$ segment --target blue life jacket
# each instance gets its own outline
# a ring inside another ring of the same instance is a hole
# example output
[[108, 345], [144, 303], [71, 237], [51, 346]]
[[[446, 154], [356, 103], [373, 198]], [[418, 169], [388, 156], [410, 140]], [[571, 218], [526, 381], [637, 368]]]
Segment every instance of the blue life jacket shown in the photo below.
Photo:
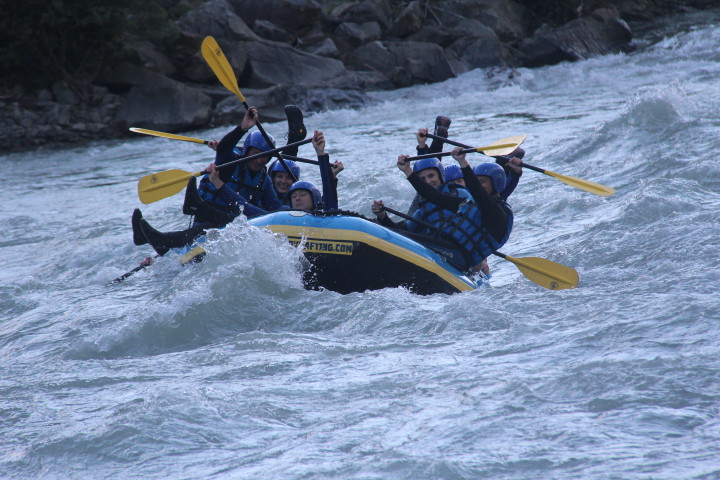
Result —
[[[413, 213], [413, 217], [423, 222], [429, 223], [434, 225], [441, 229], [448, 219], [457, 213], [444, 209], [425, 199], [421, 196], [418, 196], [419, 201], [417, 210]], [[443, 184], [440, 188], [440, 192], [461, 198], [470, 199], [470, 194], [463, 186], [450, 182]], [[437, 234], [439, 230], [434, 230], [412, 221], [407, 221], [407, 229], [412, 232], [433, 235]]]
[[494, 238], [483, 224], [481, 211], [473, 200], [469, 199], [463, 202], [454, 216], [450, 217], [449, 221], [444, 225], [442, 230], [444, 234], [452, 238], [463, 250], [473, 265], [477, 264], [499, 249], [507, 242], [513, 227], [513, 213], [510, 207], [504, 200], [498, 199], [497, 202], [506, 213], [507, 217], [507, 226], [505, 234], [500, 240]]
[[[248, 203], [256, 206], [262, 208], [262, 195], [267, 187], [273, 188], [269, 180], [266, 167], [252, 176], [244, 163], [240, 163], [235, 167], [231, 176], [225, 182], [232, 190], [247, 199]], [[235, 205], [228, 205], [220, 196], [218, 190], [209, 179], [209, 175], [205, 175], [201, 180], [198, 187], [198, 192], [202, 199], [215, 205], [239, 214], [239, 206]]]

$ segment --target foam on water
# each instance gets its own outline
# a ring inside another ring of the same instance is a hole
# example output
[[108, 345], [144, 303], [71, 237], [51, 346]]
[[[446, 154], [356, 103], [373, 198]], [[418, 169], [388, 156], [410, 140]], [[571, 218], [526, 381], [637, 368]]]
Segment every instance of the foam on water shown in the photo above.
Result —
[[[306, 118], [307, 129], [324, 129], [332, 159], [346, 163], [339, 182], [340, 206], [368, 215], [373, 198], [399, 210], [407, 208], [414, 192], [394, 165], [397, 154], [414, 152], [414, 134], [441, 113], [452, 117], [451, 138], [480, 146], [510, 135], [526, 134], [526, 163], [617, 188], [616, 195], [603, 199], [528, 170], [510, 200], [516, 215], [515, 231], [503, 251], [511, 256], [541, 256], [579, 270], [580, 288], [551, 293], [530, 283], [511, 262], [491, 258], [493, 288], [455, 295], [416, 296], [400, 288], [346, 295], [301, 288], [302, 254], [282, 239], [239, 220], [208, 241], [208, 255], [202, 263], [182, 268], [169, 256], [117, 286], [105, 286], [153, 251], [131, 244], [130, 213], [137, 207], [136, 182], [145, 174], [175, 168], [201, 170], [213, 157], [205, 146], [156, 138], [101, 142], [64, 150], [45, 149], [0, 157], [8, 202], [0, 203], [0, 226], [6, 234], [0, 251], [0, 470], [6, 478], [396, 478], [431, 479], [719, 478], [720, 363], [717, 356], [720, 270], [720, 135], [718, 16], [705, 13], [701, 20], [674, 19], [683, 28], [646, 36], [640, 51], [513, 73], [474, 71], [443, 83], [374, 94], [375, 103], [361, 109], [324, 112]], [[161, 231], [185, 228], [180, 195], [141, 208], [148, 221]], [[188, 134], [200, 138], [220, 138], [226, 128]], [[303, 164], [303, 179], [319, 183], [319, 173]], [[268, 132], [282, 136], [284, 124], [267, 124]]]

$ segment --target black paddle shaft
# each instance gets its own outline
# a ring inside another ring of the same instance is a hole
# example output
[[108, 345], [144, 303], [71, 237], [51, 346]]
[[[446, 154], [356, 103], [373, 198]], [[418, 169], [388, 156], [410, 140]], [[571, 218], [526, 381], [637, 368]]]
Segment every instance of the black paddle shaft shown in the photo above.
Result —
[[[453, 141], [443, 137], [428, 133], [425, 136], [432, 139], [436, 139], [444, 141], [444, 142], [458, 147], [465, 148], [472, 148], [465, 144], [459, 142]], [[519, 166], [527, 168], [536, 171], [540, 173], [545, 173], [545, 169], [537, 167], [520, 162]], [[506, 156], [499, 156], [495, 158], [501, 158], [506, 160], [510, 159]]]
[[[311, 139], [305, 139], [300, 141], [296, 142], [264, 152], [262, 152], [225, 163], [217, 166], [217, 168], [223, 168], [227, 166], [234, 165], [238, 163], [249, 161], [260, 157], [276, 155], [281, 159], [279, 152], [286, 149], [292, 148], [309, 143], [313, 140]], [[199, 173], [204, 174], [210, 173], [205, 170]]]
[[[293, 173], [285, 161], [282, 155], [278, 151], [276, 156], [294, 183], [298, 181], [297, 177]], [[268, 134], [263, 127], [258, 119], [256, 119], [256, 126], [263, 136], [266, 141], [270, 144], [272, 144]], [[248, 111], [251, 107], [248, 105], [247, 101], [243, 100], [242, 104]], [[309, 141], [313, 141], [310, 138]]]

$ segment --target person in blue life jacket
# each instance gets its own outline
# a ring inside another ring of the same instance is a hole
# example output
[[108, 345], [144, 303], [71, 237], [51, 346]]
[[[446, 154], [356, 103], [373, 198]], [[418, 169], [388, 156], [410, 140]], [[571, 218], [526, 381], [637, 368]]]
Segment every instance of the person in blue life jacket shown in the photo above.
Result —
[[[442, 189], [446, 183], [444, 176], [445, 169], [438, 158], [429, 158], [416, 161], [411, 169], [417, 174], [419, 179], [436, 189]], [[393, 227], [397, 227], [403, 223], [396, 224], [387, 218], [382, 200], [373, 201], [371, 208], [372, 213], [376, 215], [378, 223]], [[455, 184], [445, 187], [445, 192], [456, 197], [459, 185]], [[409, 215], [414, 215], [423, 200], [418, 193], [413, 201], [417, 206], [412, 213], [408, 212]]]
[[[269, 170], [273, 185], [279, 200], [286, 207], [290, 205], [289, 191], [293, 184], [292, 178], [277, 160], [271, 166]], [[337, 176], [344, 168], [343, 162], [337, 161], [330, 165], [334, 181], [337, 183]], [[299, 181], [301, 177], [301, 169], [296, 163], [290, 160], [284, 160]]]
[[[285, 206], [289, 205], [290, 201], [288, 194], [291, 186], [293, 185], [293, 180], [291, 176], [279, 161], [275, 161], [269, 168], [269, 173], [277, 196], [280, 202]], [[295, 162], [286, 159], [285, 161], [291, 171], [298, 180], [301, 178], [301, 169]]]
[[[288, 205], [283, 207], [285, 209], [320, 210], [330, 210], [337, 209], [337, 176], [344, 168], [344, 163], [337, 161], [330, 165], [329, 156], [325, 151], [325, 140], [323, 131], [315, 130], [313, 135], [312, 144], [316, 152], [319, 164], [323, 190], [322, 194], [312, 183], [304, 181], [299, 181], [291, 184], [288, 189], [286, 197], [288, 201]], [[294, 197], [305, 195], [308, 191], [312, 195], [312, 200], [311, 204], [306, 201], [302, 201]], [[269, 213], [263, 210], [262, 213]]]
[[506, 175], [506, 184], [502, 191], [499, 193], [502, 199], [507, 200], [510, 195], [514, 191], [518, 184], [523, 172], [521, 163], [526, 151], [520, 147], [518, 147], [508, 155], [504, 156], [495, 156], [496, 162], [502, 167]]
[[246, 139], [241, 150], [235, 147], [247, 131], [255, 125], [258, 117], [257, 110], [252, 106], [246, 112], [240, 126], [227, 134], [218, 142], [215, 161], [206, 168], [207, 173], [196, 188], [193, 176], [187, 187], [183, 212], [195, 216], [191, 227], [184, 230], [164, 233], [156, 230], [143, 218], [140, 210], [136, 208], [132, 215], [133, 240], [136, 245], [150, 244], [160, 256], [172, 249], [190, 245], [195, 239], [205, 234], [206, 229], [224, 227], [241, 213], [249, 217], [265, 212], [261, 206], [271, 210], [276, 210], [282, 207], [274, 191], [265, 166], [269, 160], [269, 156], [260, 157], [246, 162], [240, 162], [231, 168], [217, 168], [225, 163], [275, 148], [273, 142], [267, 142], [259, 131], [253, 131]]
[[[430, 153], [437, 153], [441, 152], [444, 144], [442, 140], [434, 138], [428, 147], [427, 140], [428, 128], [419, 128], [416, 134], [417, 144], [416, 149], [418, 155], [422, 155]], [[448, 132], [451, 122], [450, 118], [443, 116], [437, 116], [435, 120], [434, 134], [439, 137], [448, 138]], [[413, 215], [419, 205], [420, 197], [416, 194], [407, 212], [408, 215]], [[441, 165], [443, 160], [437, 158]]]
[[445, 182], [451, 182], [461, 186], [465, 188], [465, 182], [463, 176], [462, 171], [459, 165], [449, 165], [444, 167], [444, 178]]
[[498, 193], [505, 187], [505, 176], [502, 167], [493, 163], [480, 164], [473, 170], [466, 161], [464, 154], [460, 154], [461, 147], [453, 150], [453, 157], [460, 165], [467, 189], [457, 188], [457, 196], [438, 189], [422, 179], [407, 160], [407, 155], [398, 156], [397, 165], [423, 199], [420, 208], [413, 216], [420, 221], [431, 224], [436, 228], [429, 229], [418, 222], [407, 221], [407, 229], [412, 232], [422, 232], [422, 229], [433, 230], [446, 240], [451, 240], [463, 254], [462, 260], [449, 261], [462, 270], [469, 271], [485, 270], [487, 257], [506, 243], [512, 229], [513, 219], [512, 210]]
[[304, 181], [300, 181], [293, 184], [289, 191], [290, 203], [290, 208], [296, 210], [301, 210], [314, 211], [319, 207], [322, 201], [322, 195], [319, 189], [315, 185], [310, 182]]

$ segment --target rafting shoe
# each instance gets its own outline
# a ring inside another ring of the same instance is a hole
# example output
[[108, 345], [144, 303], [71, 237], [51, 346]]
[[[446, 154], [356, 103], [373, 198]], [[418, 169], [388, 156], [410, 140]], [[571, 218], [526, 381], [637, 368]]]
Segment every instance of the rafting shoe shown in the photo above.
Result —
[[[303, 113], [296, 105], [286, 105], [284, 108], [288, 123], [288, 133], [287, 142], [288, 144], [297, 142], [305, 139], [307, 132], [306, 128], [303, 122]], [[298, 147], [284, 151], [289, 155], [295, 156], [297, 153]]]
[[139, 224], [142, 232], [147, 241], [160, 256], [164, 255], [170, 250], [170, 246], [166, 246], [165, 238], [165, 234], [151, 227], [147, 221], [141, 218], [140, 217]]
[[[448, 130], [452, 121], [448, 117], [444, 116], [437, 116], [435, 122], [434, 135], [446, 138], [448, 137]], [[442, 140], [433, 139], [429, 149], [429, 153], [436, 153], [441, 152], [444, 144]]]
[[196, 177], [192, 176], [189, 180], [186, 188], [183, 206], [183, 214], [190, 215], [196, 215], [203, 203], [203, 201], [197, 190], [197, 184]]
[[148, 242], [142, 230], [140, 223], [142, 219], [142, 214], [139, 209], [135, 209], [132, 215], [132, 219], [133, 241], [135, 245], [143, 245], [148, 243]]

